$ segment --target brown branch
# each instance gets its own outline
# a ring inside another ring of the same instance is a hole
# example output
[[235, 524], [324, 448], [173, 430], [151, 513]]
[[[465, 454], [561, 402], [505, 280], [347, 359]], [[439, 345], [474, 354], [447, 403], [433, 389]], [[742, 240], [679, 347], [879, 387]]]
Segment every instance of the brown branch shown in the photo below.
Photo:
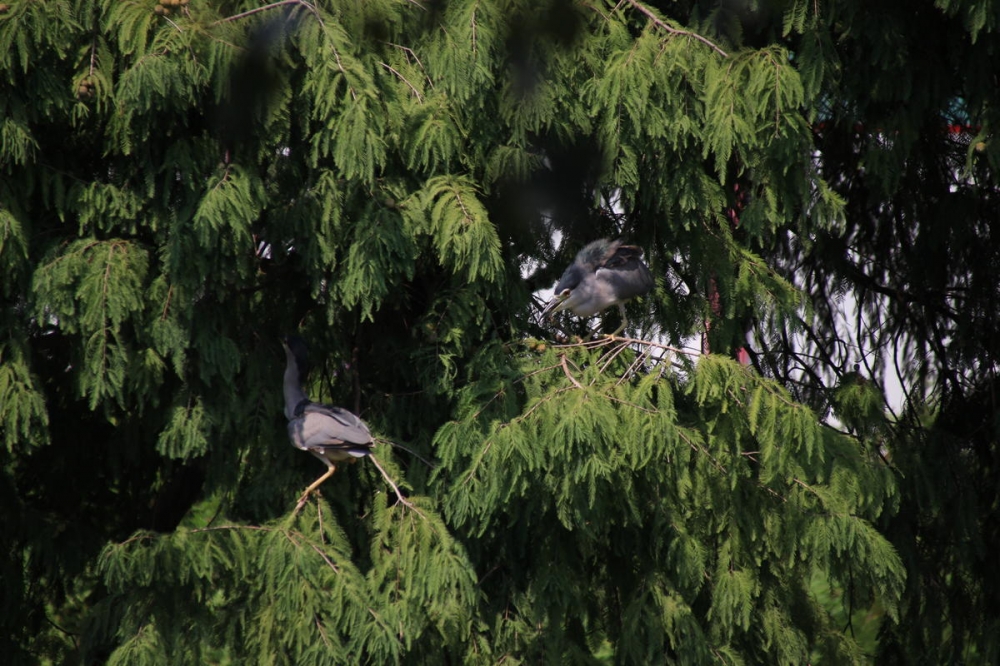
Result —
[[280, 0], [280, 1], [245, 11], [235, 15], [220, 19], [212, 24], [213, 25], [242, 19], [258, 13], [271, 10], [281, 6], [294, 5], [300, 5], [304, 6], [316, 15], [316, 9], [308, 3], [301, 0]]
[[472, 46], [472, 50], [474, 54], [478, 54], [477, 39], [477, 27], [475, 14], [476, 14], [475, 8], [472, 15], [470, 20], [471, 28]]
[[678, 428], [677, 431], [678, 437], [687, 443], [691, 449], [704, 455], [713, 463], [718, 470], [725, 474], [729, 474], [727, 468], [718, 461], [707, 449], [696, 442], [685, 434], [682, 428]]
[[161, 321], [165, 321], [166, 319], [173, 291], [173, 285], [171, 284], [168, 290], [163, 309], [161, 315]]
[[398, 71], [386, 63], [380, 63], [380, 65], [396, 76], [408, 86], [418, 100], [418, 102], [422, 102], [423, 98], [420, 92]]
[[[811, 486], [802, 481], [796, 477], [793, 477], [793, 482], [802, 487], [820, 499], [821, 502], [823, 502], [823, 497]], [[825, 507], [825, 501], [824, 504]]]
[[324, 643], [328, 650], [332, 648], [331, 644], [327, 637], [326, 631], [323, 628], [318, 615], [314, 615], [314, 620], [317, 628]]
[[681, 36], [691, 37], [705, 44], [724, 57], [728, 57], [728, 54], [721, 48], [705, 37], [693, 32], [672, 27], [654, 14], [651, 10], [640, 3], [636, 0], [624, 0], [629, 4], [647, 17], [658, 27], [669, 33]]
[[[310, 547], [320, 556], [335, 573], [340, 574], [340, 571], [337, 567], [323, 551], [317, 545], [310, 543]], [[299, 544], [294, 544], [297, 546]]]
[[606, 354], [605, 358], [607, 359], [600, 368], [600, 372], [603, 374], [614, 360], [626, 350], [629, 346], [628, 342], [623, 342], [613, 351]]
[[636, 338], [619, 336], [606, 336], [597, 340], [555, 345], [552, 346], [555, 348], [595, 348], [608, 345], [617, 341], [653, 347], [680, 354], [697, 357], [702, 355], [701, 353], [651, 341]]
[[565, 375], [572, 383], [575, 387], [582, 390], [583, 388], [582, 386], [575, 378], [571, 373], [567, 365], [567, 358], [565, 354], [561, 354], [561, 366]]
[[406, 59], [409, 64], [410, 55], [424, 73], [425, 77], [430, 88], [434, 88], [433, 82], [427, 74], [422, 62], [416, 54], [411, 48], [390, 42], [386, 42], [390, 45], [401, 50], [406, 54], [407, 54]]
[[[606, 22], [610, 20], [610, 15], [603, 12], [600, 8], [593, 5], [587, 2], [582, 2], [581, 4], [586, 7], [599, 14]], [[620, 7], [621, 2], [619, 2], [611, 11], [612, 15]]]
[[379, 443], [389, 444], [389, 446], [401, 449], [412, 455], [425, 464], [429, 469], [434, 469], [436, 465], [425, 458], [412, 449], [404, 445], [382, 438], [376, 438], [375, 441]]
[[396, 484], [379, 463], [374, 455], [370, 454], [368, 457], [376, 467], [384, 478], [389, 484], [391, 486], [397, 497], [398, 502], [409, 508], [426, 520], [426, 516], [410, 502], [406, 499]]

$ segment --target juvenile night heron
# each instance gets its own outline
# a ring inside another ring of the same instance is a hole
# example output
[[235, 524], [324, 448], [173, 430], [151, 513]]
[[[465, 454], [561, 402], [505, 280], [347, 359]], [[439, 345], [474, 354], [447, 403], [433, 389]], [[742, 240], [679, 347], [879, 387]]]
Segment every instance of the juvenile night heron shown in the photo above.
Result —
[[306, 343], [298, 336], [289, 336], [282, 339], [286, 357], [286, 366], [283, 385], [285, 406], [284, 410], [288, 421], [288, 434], [293, 445], [314, 455], [327, 465], [328, 470], [308, 487], [299, 500], [297, 510], [303, 506], [311, 493], [335, 472], [336, 463], [370, 455], [374, 444], [372, 436], [366, 424], [351, 412], [341, 408], [312, 402], [303, 391], [302, 382], [308, 371], [308, 358]]
[[642, 260], [642, 248], [623, 244], [618, 240], [600, 239], [585, 246], [576, 256], [575, 260], [565, 271], [555, 287], [555, 294], [543, 310], [543, 316], [549, 316], [563, 310], [569, 310], [580, 317], [589, 317], [617, 304], [623, 321], [611, 335], [616, 335], [628, 325], [623, 303], [633, 298], [650, 292], [654, 286], [654, 280], [647, 266]]

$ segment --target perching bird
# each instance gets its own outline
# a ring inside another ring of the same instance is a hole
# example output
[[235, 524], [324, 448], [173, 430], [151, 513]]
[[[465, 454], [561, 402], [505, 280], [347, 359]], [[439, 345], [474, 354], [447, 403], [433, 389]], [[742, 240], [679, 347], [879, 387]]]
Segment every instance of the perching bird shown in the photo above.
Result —
[[368, 427], [360, 418], [342, 408], [312, 402], [303, 391], [302, 382], [308, 371], [307, 346], [299, 336], [289, 336], [282, 339], [286, 357], [283, 388], [285, 404], [285, 414], [288, 419], [288, 434], [293, 445], [314, 455], [328, 465], [328, 470], [305, 490], [298, 503], [297, 510], [303, 506], [311, 493], [335, 472], [335, 463], [367, 456], [371, 454], [374, 443]]
[[590, 317], [613, 305], [618, 305], [622, 320], [620, 325], [611, 335], [617, 335], [628, 324], [623, 303], [630, 299], [650, 292], [654, 286], [654, 280], [648, 268], [641, 258], [643, 253], [640, 247], [622, 244], [619, 240], [600, 239], [585, 246], [577, 255], [573, 263], [566, 269], [555, 288], [555, 294], [543, 310], [543, 317], [567, 309], [580, 317]]

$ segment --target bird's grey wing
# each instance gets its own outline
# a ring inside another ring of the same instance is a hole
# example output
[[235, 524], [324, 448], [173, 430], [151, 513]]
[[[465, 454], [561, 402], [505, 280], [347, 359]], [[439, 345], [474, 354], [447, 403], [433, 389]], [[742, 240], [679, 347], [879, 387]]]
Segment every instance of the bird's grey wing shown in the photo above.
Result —
[[318, 413], [311, 413], [300, 416], [288, 422], [289, 437], [293, 445], [300, 449], [320, 452], [325, 456], [334, 460], [350, 457], [362, 457], [369, 454], [373, 446], [371, 439], [354, 443], [346, 438], [362, 439], [351, 429], [345, 428], [340, 422]]
[[328, 430], [338, 438], [348, 442], [360, 444], [371, 442], [372, 438], [369, 428], [359, 417], [347, 410], [339, 407], [312, 402], [304, 407], [303, 414], [307, 416], [315, 415], [316, 421], [327, 423]]
[[642, 262], [643, 251], [640, 247], [632, 245], [624, 245], [616, 241], [608, 245], [607, 250], [599, 267], [616, 268], [627, 268], [631, 266], [636, 262]]
[[599, 280], [611, 284], [620, 302], [651, 292], [655, 284], [653, 277], [646, 264], [642, 260], [642, 249], [636, 246], [622, 245], [617, 245], [613, 253], [609, 254], [603, 266], [597, 269], [597, 276]]
[[[599, 239], [588, 244], [578, 252], [573, 262], [566, 269], [556, 286], [555, 291], [557, 295], [566, 289], [574, 289], [590, 275], [600, 268], [608, 265], [609, 260], [614, 260], [617, 249], [621, 246], [620, 241], [613, 241], [606, 239]], [[639, 250], [640, 258], [642, 253], [640, 249], [633, 246], [626, 246]]]
[[582, 269], [584, 273], [592, 273], [606, 262], [607, 258], [613, 253], [615, 248], [620, 244], [620, 241], [603, 238], [591, 242], [582, 248], [577, 254], [572, 265], [577, 266]]
[[288, 430], [291, 441], [297, 448], [308, 449], [338, 450], [355, 457], [360, 457], [368, 454], [373, 445], [372, 436], [366, 424], [352, 413], [341, 408], [313, 403], [309, 403], [297, 417], [289, 421]]

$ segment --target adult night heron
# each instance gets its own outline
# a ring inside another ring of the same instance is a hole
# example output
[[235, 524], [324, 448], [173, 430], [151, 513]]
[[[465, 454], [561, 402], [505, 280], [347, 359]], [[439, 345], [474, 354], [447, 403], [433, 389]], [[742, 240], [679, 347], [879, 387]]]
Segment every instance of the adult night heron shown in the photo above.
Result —
[[573, 263], [566, 269], [555, 288], [555, 294], [543, 310], [543, 316], [549, 316], [563, 310], [569, 310], [580, 317], [590, 317], [614, 305], [618, 305], [622, 320], [620, 326], [610, 335], [615, 336], [625, 328], [627, 320], [623, 303], [631, 299], [650, 292], [654, 286], [654, 280], [647, 266], [642, 260], [643, 251], [639, 247], [623, 244], [618, 240], [600, 239], [585, 246], [577, 255]]
[[355, 415], [343, 408], [312, 402], [307, 396], [301, 384], [308, 372], [308, 357], [306, 343], [297, 336], [289, 336], [282, 339], [286, 360], [283, 389], [289, 437], [294, 446], [311, 453], [328, 465], [328, 470], [308, 487], [299, 500], [297, 510], [303, 506], [311, 493], [335, 472], [336, 463], [347, 460], [353, 461], [371, 454], [374, 443], [367, 425]]

